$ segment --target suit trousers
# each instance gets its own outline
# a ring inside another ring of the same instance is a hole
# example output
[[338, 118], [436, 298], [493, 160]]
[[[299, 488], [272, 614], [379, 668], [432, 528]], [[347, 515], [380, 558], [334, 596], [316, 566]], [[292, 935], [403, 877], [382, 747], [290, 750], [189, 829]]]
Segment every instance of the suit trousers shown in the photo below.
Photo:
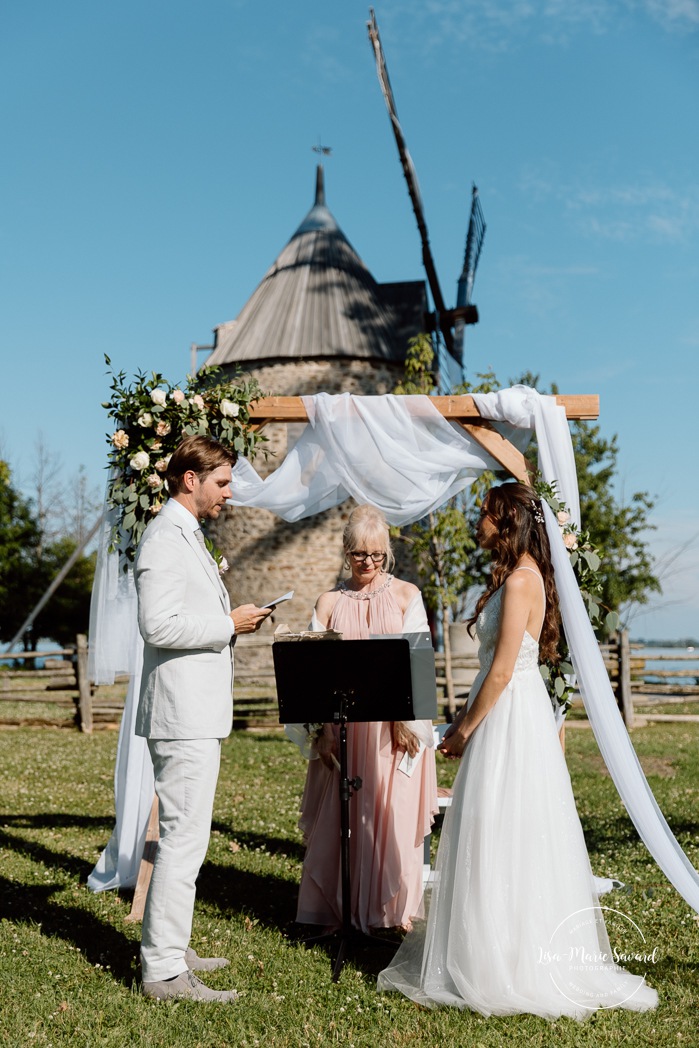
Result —
[[220, 739], [169, 740], [149, 739], [148, 744], [154, 766], [155, 788], [159, 801], [159, 842], [145, 907], [142, 929], [141, 954], [143, 981], [159, 981], [175, 977], [187, 970], [184, 955], [190, 941], [195, 897], [195, 883], [208, 848], [214, 799], [220, 764]]

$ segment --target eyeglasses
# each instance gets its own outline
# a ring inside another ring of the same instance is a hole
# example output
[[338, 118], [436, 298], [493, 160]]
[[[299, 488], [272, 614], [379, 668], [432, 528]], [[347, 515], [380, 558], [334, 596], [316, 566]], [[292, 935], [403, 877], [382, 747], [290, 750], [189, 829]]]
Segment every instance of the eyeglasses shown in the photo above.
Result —
[[381, 563], [385, 558], [387, 553], [378, 551], [372, 552], [354, 550], [349, 552], [349, 554], [353, 560], [360, 563], [366, 561], [369, 557], [373, 563]]

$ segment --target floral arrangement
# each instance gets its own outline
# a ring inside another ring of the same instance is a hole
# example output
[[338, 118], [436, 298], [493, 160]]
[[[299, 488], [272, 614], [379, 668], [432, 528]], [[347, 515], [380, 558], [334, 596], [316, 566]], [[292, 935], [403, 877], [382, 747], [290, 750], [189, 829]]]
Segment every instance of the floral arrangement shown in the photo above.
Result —
[[[580, 531], [573, 523], [564, 502], [558, 497], [554, 485], [546, 483], [539, 478], [534, 481], [534, 488], [538, 496], [546, 501], [556, 516], [563, 542], [569, 553], [570, 562], [577, 580], [593, 629], [611, 632], [619, 628], [619, 614], [603, 607], [600, 597], [602, 586], [600, 571], [602, 557], [599, 550], [592, 542], [588, 531]], [[574, 690], [574, 672], [565, 638], [562, 632], [560, 646], [560, 659], [557, 664], [543, 663], [540, 668], [553, 704], [565, 712], [571, 707]]]
[[306, 722], [303, 726], [307, 734], [306, 739], [306, 747], [310, 752], [323, 732], [324, 726], [322, 722]]
[[[106, 503], [117, 511], [109, 548], [110, 552], [119, 552], [125, 571], [133, 560], [138, 544], [148, 522], [159, 512], [167, 498], [166, 470], [172, 453], [183, 438], [192, 435], [206, 435], [233, 449], [239, 454], [249, 456], [265, 438], [249, 426], [249, 405], [264, 395], [254, 379], [231, 381], [223, 378], [220, 368], [204, 368], [184, 382], [174, 386], [159, 374], [138, 372], [133, 384], [127, 384], [125, 372], [113, 372], [110, 357], [104, 356], [112, 378], [110, 399], [103, 404], [117, 427], [108, 435], [110, 476]], [[207, 538], [206, 544], [223, 572], [226, 568], [225, 560]]]

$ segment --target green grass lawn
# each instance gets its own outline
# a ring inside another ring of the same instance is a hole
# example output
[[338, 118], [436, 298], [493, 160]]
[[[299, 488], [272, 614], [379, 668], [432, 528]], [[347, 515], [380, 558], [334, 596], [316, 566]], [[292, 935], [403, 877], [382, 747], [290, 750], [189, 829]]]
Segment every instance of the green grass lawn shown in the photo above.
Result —
[[[116, 732], [101, 732], [89, 737], [63, 729], [24, 728], [0, 731], [0, 879], [0, 1029], [7, 1048], [35, 1045], [116, 1046], [315, 1046], [499, 1046], [507, 1042], [538, 1046], [699, 1045], [699, 926], [696, 915], [672, 889], [640, 843], [600, 759], [591, 731], [569, 731], [567, 741], [568, 761], [595, 873], [618, 876], [627, 886], [602, 901], [621, 910], [639, 925], [650, 949], [657, 947], [657, 963], [647, 966], [648, 980], [661, 994], [658, 1012], [643, 1015], [603, 1010], [582, 1025], [568, 1019], [550, 1023], [532, 1016], [486, 1019], [471, 1013], [423, 1010], [397, 995], [376, 995], [375, 978], [392, 953], [382, 946], [351, 954], [337, 985], [331, 982], [331, 958], [322, 948], [305, 949], [293, 919], [302, 858], [297, 812], [305, 768], [297, 750], [279, 734], [237, 734], [225, 742], [210, 850], [200, 876], [192, 942], [200, 953], [230, 956], [231, 969], [204, 977], [212, 987], [236, 987], [244, 996], [235, 1006], [149, 1001], [138, 995], [138, 926], [125, 922], [131, 901], [129, 893], [89, 894], [85, 881], [112, 829], [112, 787]], [[695, 865], [699, 862], [699, 724], [655, 724], [633, 732], [634, 743], [663, 812]], [[447, 785], [457, 769], [440, 760], [440, 780]]]

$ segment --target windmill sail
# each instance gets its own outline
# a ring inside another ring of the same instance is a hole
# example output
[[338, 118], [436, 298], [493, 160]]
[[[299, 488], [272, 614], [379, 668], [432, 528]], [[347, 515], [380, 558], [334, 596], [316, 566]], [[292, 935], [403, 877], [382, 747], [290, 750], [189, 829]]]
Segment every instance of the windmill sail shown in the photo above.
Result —
[[474, 183], [472, 190], [472, 203], [462, 272], [458, 282], [457, 297], [457, 307], [470, 305], [475, 275], [481, 251], [486, 229], [486, 225], [481, 206], [477, 188]]
[[457, 284], [457, 303], [454, 336], [455, 355], [463, 362], [464, 336], [465, 324], [477, 322], [478, 316], [476, 307], [472, 304], [471, 299], [476, 271], [485, 235], [486, 227], [477, 188], [474, 183], [472, 190], [472, 202], [462, 271]]
[[439, 327], [443, 335], [448, 352], [453, 355], [454, 349], [452, 330], [446, 316], [446, 309], [430, 247], [429, 238], [416, 171], [409, 153], [397, 114], [396, 107], [373, 7], [370, 11], [370, 20], [367, 24], [369, 37], [375, 56], [377, 74], [389, 115], [420, 236], [422, 245], [422, 258], [435, 308]]

